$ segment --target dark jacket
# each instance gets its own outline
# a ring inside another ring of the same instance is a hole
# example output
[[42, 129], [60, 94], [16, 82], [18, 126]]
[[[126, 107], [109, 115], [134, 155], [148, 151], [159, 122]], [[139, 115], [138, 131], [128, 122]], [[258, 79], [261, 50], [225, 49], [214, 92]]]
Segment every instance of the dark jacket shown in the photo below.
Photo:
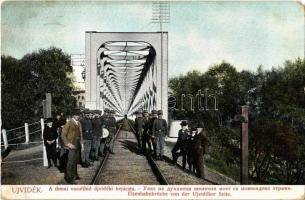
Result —
[[[51, 128], [47, 126], [46, 125], [43, 132], [43, 136], [44, 144], [46, 145], [50, 145], [47, 143], [47, 139], [49, 141], [55, 140], [59, 137], [58, 136], [57, 132], [56, 127], [52, 126]], [[55, 142], [54, 142], [55, 144], [57, 143]]]
[[188, 154], [192, 154], [192, 152], [194, 149], [194, 143], [195, 145], [194, 137], [196, 136], [193, 136], [189, 133], [186, 138], [185, 145], [185, 149]]
[[167, 127], [167, 123], [165, 119], [160, 119], [156, 118], [158, 119], [154, 120], [153, 124], [152, 133], [155, 136], [166, 136], [168, 133]]
[[101, 137], [103, 132], [102, 133], [103, 129], [102, 131], [103, 127], [103, 122], [101, 118], [95, 118], [91, 120], [92, 124], [92, 132], [94, 136], [96, 136]]
[[66, 121], [66, 119], [62, 118], [61, 118], [58, 120], [56, 119], [53, 124], [54, 128], [57, 128], [55, 129], [60, 128], [65, 125]]
[[194, 137], [194, 146], [195, 150], [199, 153], [205, 154], [206, 147], [208, 144], [208, 140], [206, 136], [201, 132], [197, 134]]
[[108, 117], [108, 127], [109, 129], [108, 130], [114, 134], [115, 134], [116, 130], [116, 121], [115, 117]]
[[80, 120], [80, 121], [82, 128], [83, 139], [86, 140], [91, 140], [93, 139], [92, 130], [92, 123], [90, 119], [84, 118]]
[[178, 133], [178, 137], [177, 141], [175, 145], [177, 149], [185, 150], [186, 142], [189, 130], [182, 131], [184, 130], [180, 129]]
[[150, 124], [150, 119], [148, 118], [143, 118], [143, 127], [144, 131], [143, 129], [143, 134], [148, 135], [149, 134]]
[[143, 126], [143, 118], [141, 117], [137, 117], [135, 120], [135, 126], [134, 124], [135, 128], [134, 126], [136, 132], [138, 133], [142, 132]]

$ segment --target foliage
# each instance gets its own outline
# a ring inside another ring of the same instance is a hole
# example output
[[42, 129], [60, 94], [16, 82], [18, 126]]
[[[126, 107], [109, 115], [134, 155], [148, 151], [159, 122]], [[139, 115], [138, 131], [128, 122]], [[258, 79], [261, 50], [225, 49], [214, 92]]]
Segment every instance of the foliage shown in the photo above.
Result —
[[13, 128], [22, 125], [26, 122], [32, 122], [37, 120], [43, 115], [42, 100], [45, 99], [45, 93], [50, 92], [52, 95], [52, 111], [67, 113], [74, 107], [75, 99], [72, 95], [72, 81], [69, 76], [72, 72], [72, 68], [70, 65], [70, 57], [60, 49], [53, 47], [45, 50], [41, 49], [37, 52], [27, 54], [18, 60], [9, 56], [1, 56], [2, 64], [1, 76], [2, 84], [2, 115], [3, 127], [7, 129]]
[[[225, 62], [212, 66], [207, 72], [203, 73], [196, 71], [189, 72], [185, 76], [181, 76], [170, 79], [170, 86], [172, 93], [177, 99], [176, 109], [170, 109], [170, 116], [176, 119], [187, 119], [195, 121], [205, 126], [211, 145], [208, 151], [208, 157], [207, 162], [228, 175], [230, 175], [235, 179], [239, 177], [234, 169], [239, 168], [240, 162], [240, 130], [239, 123], [234, 121], [234, 116], [240, 113], [240, 106], [249, 105], [249, 174], [253, 181], [260, 183], [301, 184], [305, 184], [305, 94], [304, 90], [305, 84], [305, 60], [297, 59], [294, 61], [286, 61], [282, 67], [274, 68], [271, 70], [263, 71], [260, 65], [256, 72], [245, 71], [237, 72], [234, 66]], [[197, 106], [199, 100], [196, 95], [199, 89], [204, 92], [207, 89], [209, 97], [213, 96], [217, 97], [217, 111], [210, 108], [214, 108], [212, 100], [208, 99], [207, 106], [203, 103], [204, 109], [199, 109], [201, 106]], [[190, 105], [191, 103], [190, 98], [182, 102], [179, 97], [184, 94], [193, 94], [194, 98], [194, 110], [190, 106], [182, 108], [181, 104]], [[214, 166], [220, 163], [226, 166]]]

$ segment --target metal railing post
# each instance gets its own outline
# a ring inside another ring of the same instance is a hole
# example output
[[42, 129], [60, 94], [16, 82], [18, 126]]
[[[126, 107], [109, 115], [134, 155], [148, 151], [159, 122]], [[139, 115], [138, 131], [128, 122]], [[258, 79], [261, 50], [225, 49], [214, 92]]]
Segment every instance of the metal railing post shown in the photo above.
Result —
[[29, 127], [28, 123], [26, 123], [24, 124], [25, 130], [25, 140], [26, 138], [25, 143], [28, 144], [29, 144]]
[[[44, 143], [44, 141], [42, 145], [43, 147], [43, 166], [46, 167], [48, 166], [48, 163], [46, 151]], [[44, 125], [44, 120], [42, 117], [40, 121], [41, 123], [41, 135], [43, 141], [43, 139]]]
[[2, 131], [2, 138], [4, 145], [5, 151], [8, 147], [8, 143], [6, 130], [4, 128]]

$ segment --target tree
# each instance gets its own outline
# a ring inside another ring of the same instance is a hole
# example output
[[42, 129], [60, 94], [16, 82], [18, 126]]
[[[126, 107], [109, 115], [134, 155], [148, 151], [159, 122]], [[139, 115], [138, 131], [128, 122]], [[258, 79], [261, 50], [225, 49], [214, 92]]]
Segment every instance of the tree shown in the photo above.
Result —
[[41, 49], [37, 52], [27, 54], [19, 60], [13, 58], [8, 56], [2, 56], [2, 69], [1, 73], [2, 83], [2, 112], [3, 126], [7, 129], [22, 125], [25, 122], [37, 121], [42, 115], [42, 100], [45, 99], [45, 93], [49, 92], [52, 93], [52, 112], [62, 112], [66, 114], [74, 107], [76, 101], [72, 94], [72, 82], [71, 78], [72, 68], [70, 65], [70, 56], [66, 54], [60, 49], [53, 47], [50, 48], [45, 50]]

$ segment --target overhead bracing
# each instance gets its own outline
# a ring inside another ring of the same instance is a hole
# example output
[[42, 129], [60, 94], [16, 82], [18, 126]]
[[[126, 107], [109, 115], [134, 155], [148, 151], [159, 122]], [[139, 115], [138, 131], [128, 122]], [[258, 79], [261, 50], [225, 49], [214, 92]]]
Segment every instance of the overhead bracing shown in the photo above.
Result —
[[[86, 97], [86, 107], [104, 110], [106, 108], [116, 110], [118, 116], [131, 115], [138, 109], [145, 109], [149, 110], [156, 109], [163, 109], [165, 113], [165, 117], [167, 117], [167, 41], [165, 44], [166, 48], [166, 56], [162, 55], [166, 60], [161, 60], [161, 37], [160, 33], [108, 33], [86, 32], [86, 69]], [[98, 90], [98, 95], [93, 94], [95, 90]]]

